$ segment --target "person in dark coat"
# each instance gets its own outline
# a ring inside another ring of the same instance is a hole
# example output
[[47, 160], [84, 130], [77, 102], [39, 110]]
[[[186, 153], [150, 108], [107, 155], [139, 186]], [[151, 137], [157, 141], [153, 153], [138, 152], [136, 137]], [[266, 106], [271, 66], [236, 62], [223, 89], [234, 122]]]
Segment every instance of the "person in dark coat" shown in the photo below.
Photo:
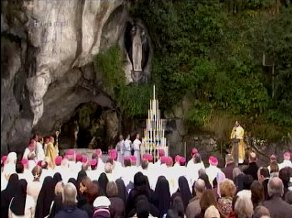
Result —
[[178, 183], [179, 187], [177, 191], [172, 195], [172, 199], [173, 199], [178, 195], [182, 198], [184, 205], [184, 212], [186, 209], [188, 204], [192, 197], [192, 193], [191, 193], [187, 179], [183, 176], [180, 176], [178, 180]]
[[111, 204], [109, 207], [111, 218], [124, 218], [125, 216], [125, 204], [123, 200], [118, 196], [118, 188], [115, 182], [113, 181], [112, 181], [107, 184], [106, 193], [106, 194], [109, 199], [111, 203]]
[[159, 215], [159, 210], [150, 202], [151, 196], [149, 188], [148, 189], [147, 184], [145, 176], [140, 172], [139, 172], [135, 174], [134, 179], [134, 187], [129, 193], [126, 205], [126, 216], [132, 216], [134, 215], [137, 208], [136, 207], [136, 202], [137, 204], [139, 198], [142, 197], [147, 199], [149, 204], [150, 210], [150, 215], [158, 217]]
[[83, 179], [83, 178], [87, 177], [87, 175], [86, 171], [82, 170], [80, 172], [79, 170], [76, 181], [77, 197], [77, 201], [78, 201], [77, 205], [79, 208], [86, 203], [86, 201], [85, 197], [80, 191], [80, 184]]
[[243, 186], [244, 179], [246, 175], [242, 172], [240, 168], [236, 167], [233, 170], [233, 180], [235, 185], [237, 189], [236, 191], [239, 192], [243, 190], [244, 188], [244, 184]]
[[208, 175], [206, 173], [202, 173], [199, 177], [199, 179], [202, 179], [205, 183], [206, 189], [212, 189], [212, 185], [210, 183]]
[[262, 205], [263, 202], [265, 198], [264, 193], [264, 188], [262, 184], [258, 181], [255, 180], [251, 185], [251, 198], [253, 205], [254, 209], [255, 208], [258, 206]]
[[19, 181], [15, 191], [15, 197], [12, 198], [9, 211], [9, 217], [14, 217], [18, 216], [30, 218], [30, 217], [34, 217], [35, 213], [35, 201], [31, 196], [27, 195], [27, 181], [24, 179], [19, 180]]
[[88, 214], [84, 211], [78, 208], [76, 204], [77, 199], [77, 191], [75, 186], [71, 183], [67, 183], [64, 187], [63, 196], [63, 205], [64, 205], [63, 209], [58, 212], [55, 217], [56, 218], [89, 218]]
[[231, 180], [233, 180], [233, 169], [235, 168], [235, 164], [233, 158], [234, 157], [230, 154], [227, 154], [225, 158], [226, 163], [225, 168], [222, 169], [222, 171], [225, 175], [225, 177]]
[[108, 180], [107, 176], [104, 172], [100, 174], [98, 181], [100, 189], [100, 195], [105, 196], [106, 196], [106, 188], [109, 180]]
[[80, 194], [77, 207], [79, 208], [86, 211], [87, 212], [89, 217], [92, 217], [93, 215], [94, 208], [93, 205], [94, 200], [100, 195], [100, 189], [98, 184], [92, 182], [89, 177], [86, 176], [85, 178], [84, 176], [80, 183]]
[[259, 168], [256, 162], [257, 160], [256, 153], [252, 152], [249, 155], [249, 163], [248, 167], [244, 170], [242, 171], [247, 175], [251, 175], [253, 178], [253, 180], [257, 180], [258, 179], [257, 175], [258, 169]]
[[267, 207], [270, 213], [271, 217], [276, 218], [290, 218], [292, 213], [292, 205], [290, 205], [282, 199], [282, 197], [284, 193], [284, 187], [283, 183], [281, 179], [277, 177], [274, 177], [269, 180], [268, 185], [268, 193], [271, 198], [272, 199], [264, 201], [263, 206]]
[[183, 200], [180, 195], [177, 195], [173, 198], [172, 198], [170, 206], [170, 209], [172, 209], [176, 211], [177, 211], [178, 217], [179, 218], [184, 218], [185, 211], [184, 207], [184, 203]]
[[82, 179], [86, 176], [87, 176], [87, 174], [85, 170], [82, 170], [78, 172], [77, 179], [76, 178], [77, 182], [81, 182]]
[[68, 180], [68, 184], [70, 182], [75, 185], [75, 186], [77, 190], [77, 180], [75, 178], [71, 178]]
[[80, 172], [79, 170], [77, 177], [76, 182], [77, 180], [77, 187], [76, 187], [78, 195], [81, 193], [79, 191], [80, 187], [80, 183], [83, 178], [87, 176], [87, 175], [86, 171], [82, 170]]
[[157, 181], [154, 193], [153, 200], [154, 205], [155, 205], [158, 207], [159, 211], [159, 218], [163, 217], [164, 214], [166, 214], [170, 206], [170, 198], [169, 183], [167, 179], [164, 176], [160, 176]]
[[268, 200], [269, 198], [267, 187], [268, 182], [270, 177], [270, 174], [268, 168], [264, 167], [260, 167], [258, 170], [258, 181], [263, 185], [264, 191], [265, 200]]
[[41, 218], [45, 217], [49, 215], [50, 211], [51, 204], [54, 199], [55, 195], [54, 192], [55, 188], [54, 185], [54, 181], [52, 177], [51, 176], [47, 176], [44, 180], [38, 197], [36, 207], [35, 214], [35, 218]]
[[290, 176], [290, 168], [288, 167], [284, 167], [286, 168], [282, 168], [279, 172], [279, 177], [282, 181], [284, 186], [284, 193], [282, 197], [284, 201], [286, 199], [286, 195], [289, 191], [289, 185], [290, 179], [292, 176], [291, 174]]
[[8, 218], [8, 210], [9, 204], [12, 198], [15, 197], [15, 192], [17, 185], [19, 181], [19, 178], [17, 174], [15, 173], [10, 175], [6, 189], [4, 189], [1, 193], [1, 207], [2, 217], [7, 218]]
[[56, 173], [55, 173], [53, 177], [54, 182], [55, 186], [58, 182], [62, 181], [62, 177], [60, 173], [58, 172]]
[[62, 193], [64, 188], [64, 183], [61, 181], [60, 181], [56, 184], [55, 189], [55, 195], [52, 206], [50, 212], [50, 214], [48, 218], [53, 218], [57, 213], [59, 211], [62, 209], [63, 205], [62, 201], [63, 201], [62, 197]]
[[118, 195], [124, 202], [124, 204], [126, 204], [128, 196], [128, 192], [126, 190], [125, 184], [123, 180], [120, 178], [116, 180], [116, 184], [118, 189]]

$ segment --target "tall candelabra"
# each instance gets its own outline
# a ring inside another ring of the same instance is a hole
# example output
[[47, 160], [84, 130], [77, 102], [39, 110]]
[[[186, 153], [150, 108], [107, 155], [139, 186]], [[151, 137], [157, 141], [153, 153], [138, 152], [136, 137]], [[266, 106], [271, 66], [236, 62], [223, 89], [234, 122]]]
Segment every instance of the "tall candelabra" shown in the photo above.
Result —
[[144, 131], [144, 137], [142, 140], [145, 150], [146, 153], [149, 153], [153, 155], [155, 162], [158, 158], [158, 151], [159, 149], [163, 149], [166, 155], [168, 153], [168, 149], [166, 145], [165, 131], [166, 121], [160, 117], [159, 103], [155, 95], [155, 84], [153, 87], [153, 99], [150, 99], [150, 108], [148, 111], [148, 117], [146, 120], [146, 128]]

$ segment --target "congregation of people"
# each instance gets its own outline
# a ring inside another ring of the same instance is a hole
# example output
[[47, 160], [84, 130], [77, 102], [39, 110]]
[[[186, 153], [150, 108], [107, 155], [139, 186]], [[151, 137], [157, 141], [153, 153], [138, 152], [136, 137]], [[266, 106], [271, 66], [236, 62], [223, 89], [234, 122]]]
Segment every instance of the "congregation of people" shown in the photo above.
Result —
[[64, 154], [59, 155], [58, 146], [54, 145], [54, 137], [48, 137], [44, 142], [37, 136], [33, 137], [22, 155], [19, 158], [15, 152], [11, 152], [1, 158], [1, 209], [3, 217], [16, 218], [23, 217], [28, 218], [32, 217], [41, 218], [47, 217], [65, 218], [69, 217], [118, 218], [133, 217], [144, 218], [148, 217], [169, 218], [198, 218], [202, 217], [211, 218], [268, 218], [292, 218], [292, 173], [291, 152], [284, 152], [282, 161], [277, 162], [280, 157], [271, 154], [270, 162], [263, 166], [258, 165], [256, 152], [249, 152], [248, 165], [236, 165], [232, 155], [226, 155], [224, 168], [218, 167], [218, 159], [213, 154], [209, 156], [208, 163], [204, 163], [198, 150], [194, 147], [191, 152], [191, 158], [188, 162], [185, 157], [178, 155], [174, 157], [167, 156], [163, 149], [157, 151], [157, 156], [141, 150], [141, 142], [138, 134], [133, 144], [128, 136], [125, 141], [122, 136], [116, 147], [108, 151], [108, 157], [104, 160], [101, 149], [96, 149], [90, 157], [73, 149], [68, 149]]

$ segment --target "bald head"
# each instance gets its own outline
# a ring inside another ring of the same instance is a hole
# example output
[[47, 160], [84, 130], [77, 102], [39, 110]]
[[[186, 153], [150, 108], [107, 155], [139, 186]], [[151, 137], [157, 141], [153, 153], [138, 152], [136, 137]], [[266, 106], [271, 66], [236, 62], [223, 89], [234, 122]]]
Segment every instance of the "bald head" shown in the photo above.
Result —
[[196, 193], [200, 192], [198, 193], [203, 193], [204, 192], [206, 187], [205, 184], [204, 180], [200, 179], [198, 179], [195, 184], [195, 191]]
[[70, 183], [68, 183], [64, 186], [63, 193], [63, 201], [64, 205], [68, 205], [66, 206], [72, 205], [76, 205], [77, 201], [76, 199], [77, 195], [77, 191], [75, 186], [74, 184], [69, 182]]
[[270, 215], [269, 211], [266, 207], [262, 206], [257, 206], [254, 211], [253, 217], [256, 218], [262, 218], [264, 216], [270, 217]]
[[268, 185], [268, 193], [270, 197], [275, 196], [279, 196], [281, 197], [283, 195], [284, 191], [284, 186], [282, 180], [278, 177], [273, 177], [269, 180]]

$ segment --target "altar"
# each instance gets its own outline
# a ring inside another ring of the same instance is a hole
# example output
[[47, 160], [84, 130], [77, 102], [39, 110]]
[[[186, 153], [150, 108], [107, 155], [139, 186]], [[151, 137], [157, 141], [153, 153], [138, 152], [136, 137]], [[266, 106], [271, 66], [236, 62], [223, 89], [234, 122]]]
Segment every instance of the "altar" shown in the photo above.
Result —
[[166, 141], [165, 132], [166, 124], [166, 120], [161, 118], [158, 99], [156, 99], [155, 90], [155, 84], [153, 87], [153, 99], [150, 99], [150, 108], [148, 111], [148, 117], [146, 120], [146, 128], [144, 131], [144, 137], [142, 138], [141, 151], [141, 155], [146, 154], [144, 153], [149, 153], [153, 155], [154, 161], [157, 161], [159, 158], [159, 150], [164, 150], [165, 155], [168, 156], [168, 147]]

